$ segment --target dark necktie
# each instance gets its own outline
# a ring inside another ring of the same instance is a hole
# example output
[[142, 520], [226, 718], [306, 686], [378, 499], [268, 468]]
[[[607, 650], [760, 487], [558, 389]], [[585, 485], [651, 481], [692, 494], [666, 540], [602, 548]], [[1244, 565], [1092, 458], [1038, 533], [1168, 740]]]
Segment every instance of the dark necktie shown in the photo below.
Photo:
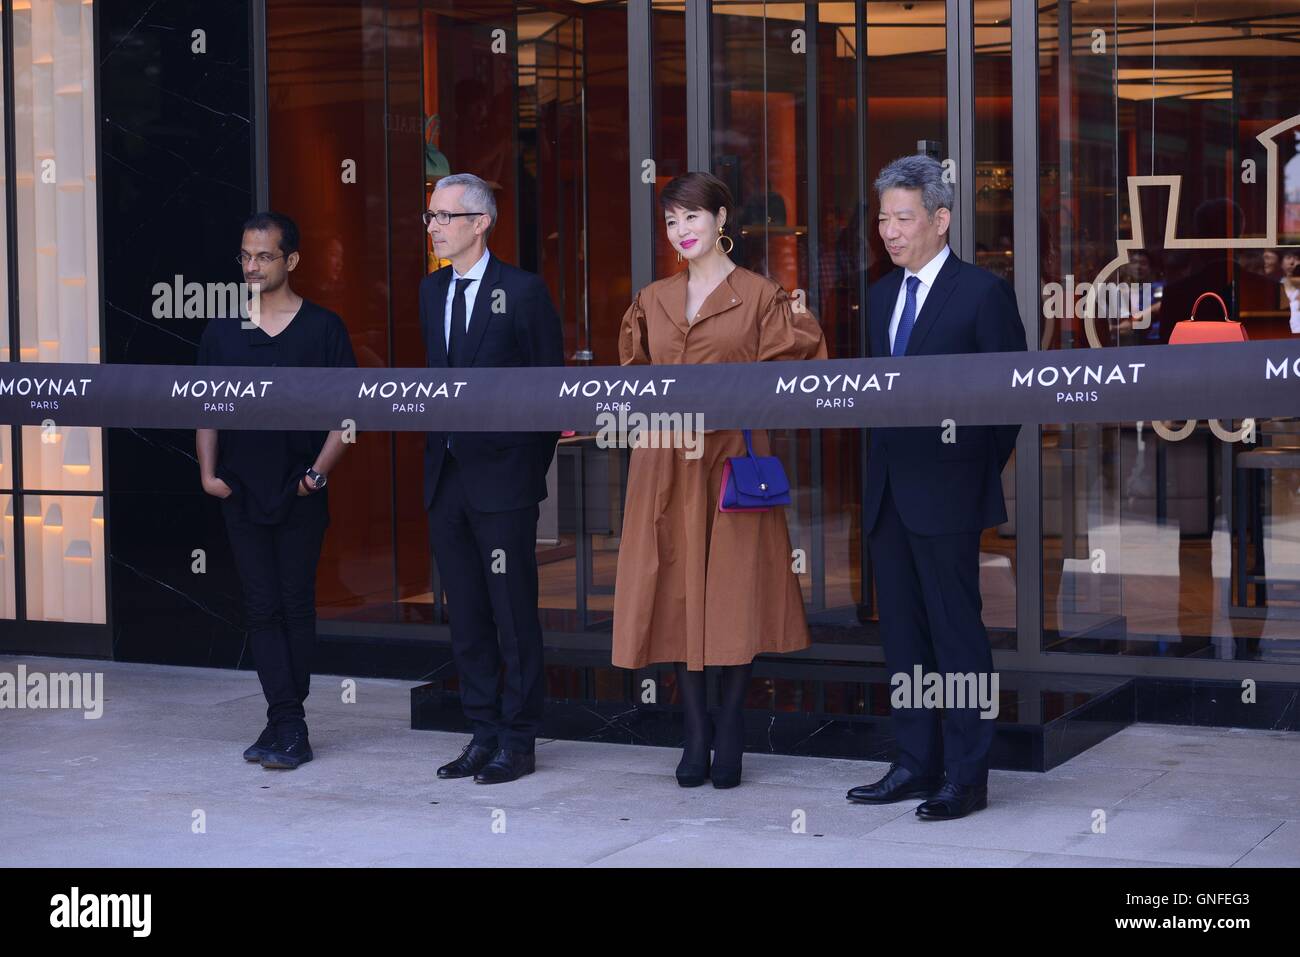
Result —
[[466, 358], [463, 354], [467, 334], [465, 290], [475, 280], [467, 278], [455, 279], [456, 287], [453, 297], [451, 313], [451, 325], [448, 349], [448, 364], [453, 367], [460, 366]]
[[916, 292], [920, 282], [919, 277], [911, 276], [906, 279], [906, 294], [903, 309], [898, 327], [896, 331], [892, 355], [901, 356], [905, 354], [909, 338], [915, 323], [916, 315]]

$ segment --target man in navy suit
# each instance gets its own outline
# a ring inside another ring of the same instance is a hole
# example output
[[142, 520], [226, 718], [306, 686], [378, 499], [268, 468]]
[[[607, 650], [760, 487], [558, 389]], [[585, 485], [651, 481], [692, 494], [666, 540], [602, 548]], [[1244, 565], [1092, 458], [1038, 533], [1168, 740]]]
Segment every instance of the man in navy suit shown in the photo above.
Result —
[[[979, 542], [982, 530], [1007, 520], [1000, 475], [1014, 449], [1019, 426], [990, 427], [952, 422], [926, 427], [872, 429], [862, 518], [874, 569], [882, 639], [888, 672], [912, 682], [918, 665], [926, 676], [980, 676], [992, 688], [992, 652], [982, 620], [979, 584]], [[1025, 351], [1026, 337], [1011, 287], [992, 273], [958, 259], [946, 243], [954, 197], [939, 161], [921, 155], [898, 158], [883, 169], [875, 184], [880, 203], [877, 229], [896, 268], [869, 288], [868, 315], [872, 356], [900, 356]], [[968, 699], [964, 702], [945, 701], [942, 723], [935, 707], [892, 707], [892, 723], [898, 756], [882, 780], [849, 791], [849, 801], [877, 804], [921, 797], [916, 814], [923, 819], [956, 819], [987, 805], [988, 758], [995, 723]]]
[[[535, 770], [534, 744], [544, 698], [543, 644], [538, 612], [538, 575], [535, 550], [539, 503], [547, 497], [546, 479], [559, 435], [553, 432], [429, 432], [426, 445], [424, 491], [434, 559], [448, 598], [452, 647], [459, 678], [462, 707], [473, 728], [473, 738], [456, 759], [438, 769], [440, 779], [472, 777], [479, 783], [509, 782]], [[423, 279], [419, 292], [420, 318], [430, 368], [564, 366], [563, 329], [541, 278], [500, 261], [487, 251], [487, 241], [498, 214], [489, 184], [470, 173], [440, 179], [424, 216], [436, 255], [452, 263]]]

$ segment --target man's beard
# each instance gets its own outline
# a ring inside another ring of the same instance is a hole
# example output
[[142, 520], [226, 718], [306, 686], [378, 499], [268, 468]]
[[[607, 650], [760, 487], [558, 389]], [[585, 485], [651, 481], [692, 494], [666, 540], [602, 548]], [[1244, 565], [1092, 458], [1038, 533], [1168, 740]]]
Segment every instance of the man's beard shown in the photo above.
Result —
[[288, 277], [282, 277], [277, 281], [270, 281], [264, 278], [256, 283], [250, 283], [250, 286], [257, 285], [257, 294], [262, 295], [274, 292], [283, 287]]

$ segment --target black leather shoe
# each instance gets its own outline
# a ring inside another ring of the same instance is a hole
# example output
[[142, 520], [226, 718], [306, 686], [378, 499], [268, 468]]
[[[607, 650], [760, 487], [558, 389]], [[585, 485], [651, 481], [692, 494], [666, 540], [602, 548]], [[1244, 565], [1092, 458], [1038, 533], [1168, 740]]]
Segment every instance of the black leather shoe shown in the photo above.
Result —
[[303, 728], [280, 732], [275, 743], [261, 759], [262, 767], [270, 769], [294, 769], [314, 758], [309, 744], [307, 732]]
[[258, 739], [243, 752], [243, 758], [250, 762], [258, 762], [271, 751], [275, 743], [276, 733], [274, 726], [268, 723], [266, 727], [260, 734]]
[[913, 798], [928, 798], [941, 788], [942, 780], [938, 775], [926, 776], [915, 774], [899, 763], [895, 762], [881, 779], [871, 784], [856, 787], [847, 792], [846, 798], [852, 803], [879, 804], [892, 803]]
[[437, 777], [441, 779], [455, 779], [474, 776], [486, 765], [490, 762], [495, 752], [494, 748], [478, 745], [471, 742], [462, 751], [458, 758], [449, 763], [437, 768]]
[[535, 755], [531, 752], [523, 752], [499, 749], [492, 758], [474, 777], [475, 782], [479, 784], [505, 783], [534, 772], [535, 768]]
[[944, 820], [961, 818], [973, 812], [987, 807], [987, 786], [979, 787], [971, 785], [960, 785], [946, 780], [934, 798], [925, 802], [918, 806], [915, 813], [919, 818], [929, 820]]

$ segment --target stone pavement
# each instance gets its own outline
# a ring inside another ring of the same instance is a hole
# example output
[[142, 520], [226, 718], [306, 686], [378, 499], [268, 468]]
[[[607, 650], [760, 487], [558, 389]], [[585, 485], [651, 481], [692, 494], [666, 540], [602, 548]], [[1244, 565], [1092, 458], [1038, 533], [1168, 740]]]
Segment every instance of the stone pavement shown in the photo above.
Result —
[[103, 715], [89, 720], [75, 710], [0, 710], [0, 866], [535, 866], [1295, 866], [1300, 864], [1300, 734], [1137, 724], [1048, 773], [992, 772], [989, 808], [956, 822], [921, 822], [912, 814], [916, 802], [879, 807], [849, 805], [843, 793], [884, 773], [882, 763], [746, 754], [744, 783], [736, 790], [680, 789], [672, 776], [678, 754], [672, 749], [564, 741], [538, 743], [538, 773], [504, 786], [436, 780], [435, 767], [458, 754], [464, 736], [409, 729], [409, 681], [356, 679], [356, 703], [342, 703], [341, 677], [316, 676], [307, 709], [316, 760], [293, 772], [270, 771], [240, 759], [265, 722], [260, 688], [253, 672], [0, 655], [0, 672], [102, 672]]

